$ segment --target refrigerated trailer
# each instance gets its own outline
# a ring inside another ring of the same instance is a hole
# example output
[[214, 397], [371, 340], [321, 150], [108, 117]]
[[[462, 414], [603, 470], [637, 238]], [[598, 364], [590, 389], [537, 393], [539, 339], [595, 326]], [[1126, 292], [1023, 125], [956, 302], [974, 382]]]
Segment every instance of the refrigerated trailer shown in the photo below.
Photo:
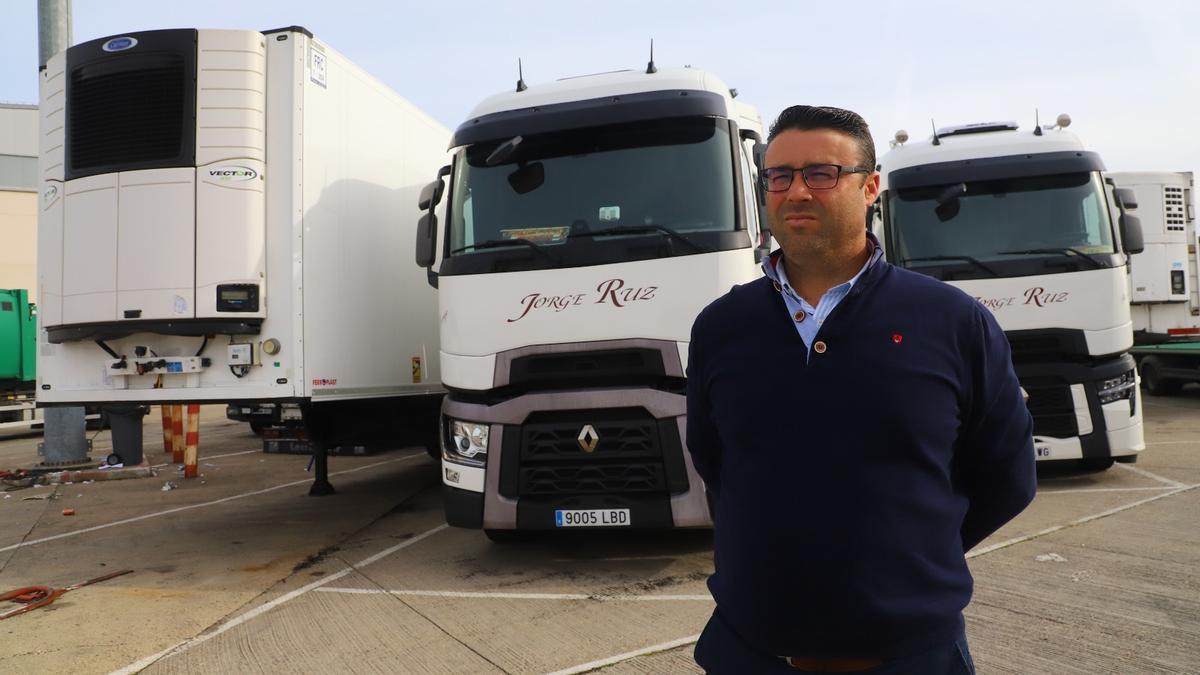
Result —
[[443, 476], [446, 517], [451, 525], [485, 530], [492, 539], [509, 539], [521, 531], [577, 527], [658, 528], [710, 526], [711, 518], [704, 486], [685, 448], [685, 366], [691, 325], [699, 310], [734, 286], [759, 277], [758, 255], [769, 240], [759, 221], [759, 201], [752, 157], [762, 129], [758, 114], [715, 76], [696, 69], [649, 69], [645, 72], [622, 71], [518, 88], [483, 100], [453, 135], [453, 161], [422, 196], [422, 208], [432, 208], [443, 194], [442, 176], [450, 176], [444, 229], [430, 213], [418, 231], [417, 260], [439, 287], [442, 374], [448, 392], [442, 411]]
[[394, 431], [411, 424], [434, 430], [442, 387], [437, 358], [438, 330], [435, 294], [412, 264], [417, 191], [446, 159], [449, 131], [302, 27], [266, 31], [182, 29], [128, 33], [82, 43], [52, 57], [41, 74], [41, 122], [39, 242], [38, 397], [40, 405], [133, 404], [176, 402], [300, 402], [314, 437], [356, 433], [386, 422]]
[[895, 148], [881, 158], [882, 189], [874, 225], [890, 262], [956, 285], [991, 310], [1010, 342], [1014, 368], [1025, 392], [1034, 423], [1034, 443], [1038, 461], [1076, 460], [1091, 469], [1106, 469], [1116, 460], [1131, 462], [1145, 446], [1140, 397], [1137, 392], [1129, 298], [1127, 256], [1142, 251], [1141, 227], [1102, 176], [1103, 160], [1066, 129], [1070, 118], [1063, 115], [1053, 128], [1020, 129], [1014, 121], [974, 124], [937, 129], [929, 140], [907, 142], [907, 134], [897, 133]]
[[1135, 344], [1131, 351], [1138, 364], [1143, 386], [1150, 394], [1165, 395], [1176, 393], [1186, 382], [1200, 382], [1200, 286], [1197, 282], [1197, 239], [1193, 198], [1194, 178], [1192, 172], [1114, 172], [1106, 174], [1116, 187], [1131, 191], [1136, 201], [1136, 210], [1145, 234], [1145, 250], [1130, 258], [1131, 306]]

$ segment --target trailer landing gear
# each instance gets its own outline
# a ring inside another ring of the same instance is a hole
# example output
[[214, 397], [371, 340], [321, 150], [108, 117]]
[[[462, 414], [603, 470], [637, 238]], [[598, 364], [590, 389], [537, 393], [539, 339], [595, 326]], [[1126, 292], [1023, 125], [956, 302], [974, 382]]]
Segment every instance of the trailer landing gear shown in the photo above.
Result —
[[326, 444], [315, 441], [312, 445], [312, 453], [315, 474], [313, 483], [310, 488], [309, 496], [324, 496], [337, 493], [328, 479], [328, 454]]

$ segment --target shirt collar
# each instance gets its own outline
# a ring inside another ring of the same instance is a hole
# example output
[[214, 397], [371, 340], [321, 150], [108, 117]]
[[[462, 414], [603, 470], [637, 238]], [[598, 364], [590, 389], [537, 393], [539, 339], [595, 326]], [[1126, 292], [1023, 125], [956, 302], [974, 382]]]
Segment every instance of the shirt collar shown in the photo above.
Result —
[[[762, 268], [765, 276], [772, 280], [777, 290], [782, 291], [784, 287], [791, 291], [791, 287], [787, 279], [785, 271], [777, 265], [783, 260], [783, 250], [779, 248], [762, 261]], [[871, 253], [867, 261], [857, 274], [844, 284], [848, 284], [848, 291], [861, 278], [863, 274], [875, 264], [883, 255], [883, 250], [874, 234], [867, 230], [866, 234]]]

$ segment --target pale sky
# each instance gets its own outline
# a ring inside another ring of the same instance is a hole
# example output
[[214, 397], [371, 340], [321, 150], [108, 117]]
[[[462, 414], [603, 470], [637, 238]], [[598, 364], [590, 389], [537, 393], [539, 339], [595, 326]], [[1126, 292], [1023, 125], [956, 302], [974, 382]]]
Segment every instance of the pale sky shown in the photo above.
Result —
[[[1200, 2], [1189, 0], [1011, 0], [1002, 3], [965, 0], [780, 0], [752, 3], [699, 1], [607, 0], [603, 2], [462, 0], [451, 2], [271, 0], [73, 0], [74, 42], [161, 27], [264, 29], [300, 24], [452, 129], [462, 122], [477, 100], [514, 86], [520, 57], [528, 84], [624, 68], [645, 69], [651, 37], [659, 68], [689, 65], [711, 71], [740, 92], [740, 99], [757, 106], [766, 125], [786, 106], [799, 102], [853, 108], [867, 119], [882, 153], [896, 129], [905, 128], [914, 139], [928, 137], [932, 117], [939, 127], [970, 122], [1015, 120], [1031, 132], [1036, 108], [1045, 124], [1064, 111], [1073, 117], [1072, 129], [1115, 170], [1200, 170], [1200, 76]], [[0, 102], [37, 103], [37, 41], [36, 0], [0, 0]]]

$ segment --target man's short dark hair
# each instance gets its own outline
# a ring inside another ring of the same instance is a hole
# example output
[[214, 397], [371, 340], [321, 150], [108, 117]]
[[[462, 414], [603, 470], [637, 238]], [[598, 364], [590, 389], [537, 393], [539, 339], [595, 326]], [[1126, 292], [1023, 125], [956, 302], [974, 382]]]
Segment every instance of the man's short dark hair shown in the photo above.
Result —
[[866, 121], [858, 114], [852, 111], [834, 107], [821, 106], [795, 105], [783, 110], [769, 129], [768, 143], [774, 140], [781, 132], [789, 130], [809, 130], [828, 129], [846, 134], [853, 138], [859, 146], [863, 166], [874, 170], [876, 166], [875, 146]]

